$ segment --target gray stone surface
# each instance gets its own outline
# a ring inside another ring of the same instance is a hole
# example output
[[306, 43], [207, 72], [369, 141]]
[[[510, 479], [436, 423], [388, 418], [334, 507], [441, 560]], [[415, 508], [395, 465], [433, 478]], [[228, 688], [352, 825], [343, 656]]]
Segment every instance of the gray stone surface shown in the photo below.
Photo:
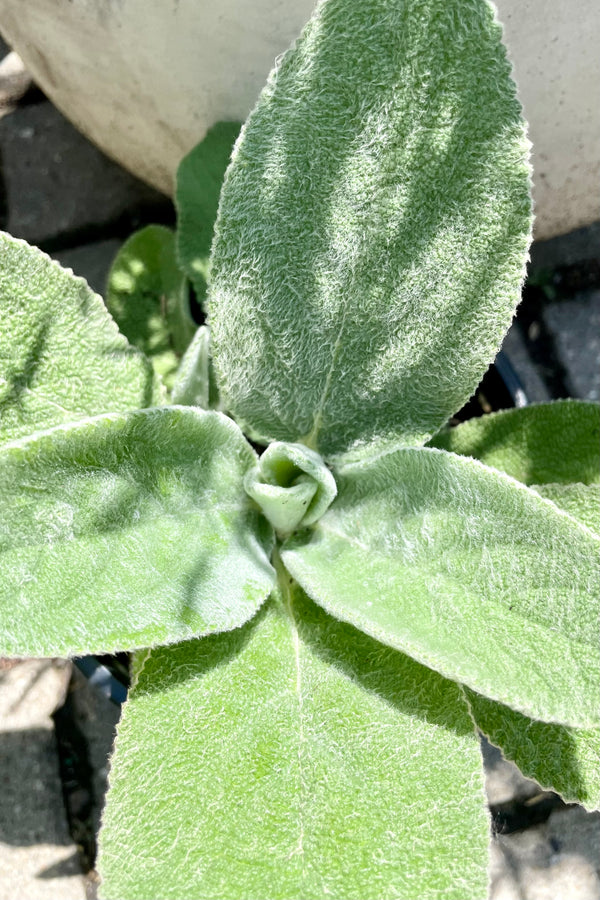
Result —
[[531, 250], [531, 256], [530, 271], [534, 272], [541, 269], [551, 269], [561, 266], [571, 266], [586, 260], [597, 260], [600, 256], [600, 220], [588, 226], [549, 240], [533, 243]]
[[584, 399], [600, 401], [600, 289], [577, 293], [572, 299], [547, 304], [542, 315], [553, 336], [557, 353], [568, 374], [568, 385], [572, 396]]
[[124, 216], [131, 216], [132, 211], [158, 207], [165, 202], [162, 196], [127, 173], [105, 156], [74, 129], [72, 125], [48, 102], [21, 107], [0, 119], [0, 152], [3, 162], [8, 210], [7, 231], [34, 244], [41, 244], [79, 232], [104, 230]]
[[515, 370], [523, 387], [528, 403], [534, 403], [545, 402], [551, 399], [550, 393], [538, 369], [531, 360], [518, 325], [513, 323], [503, 342], [502, 349], [509, 359]]
[[[575, 804], [552, 811], [546, 822], [509, 834], [494, 835], [492, 839], [490, 877], [490, 900], [600, 900], [600, 813], [590, 813]], [[504, 760], [500, 751], [483, 740], [482, 748], [486, 775], [486, 791], [490, 805], [500, 805], [517, 798], [526, 804], [535, 802], [542, 795], [547, 796], [533, 780], [524, 777], [513, 763]]]
[[64, 267], [72, 269], [75, 275], [83, 277], [93, 289], [103, 297], [106, 297], [106, 284], [109, 270], [115, 257], [123, 242], [119, 239], [110, 239], [80, 246], [73, 249], [52, 254]]
[[96, 834], [98, 830], [108, 785], [109, 759], [112, 752], [117, 725], [121, 714], [121, 708], [105, 697], [98, 688], [94, 687], [77, 668], [74, 668], [71, 684], [71, 692], [78, 725], [86, 738], [93, 775], [93, 783], [94, 799], [92, 816]]
[[70, 675], [70, 665], [64, 661], [31, 659], [8, 663], [4, 660], [0, 666], [0, 900], [86, 900], [86, 886], [79, 865], [76, 849], [69, 835], [65, 816], [51, 714], [62, 701]]
[[511, 835], [499, 835], [492, 841], [490, 900], [600, 900], [600, 813], [588, 813], [577, 807], [553, 812], [546, 823]]
[[504, 759], [500, 750], [489, 743], [486, 739], [482, 739], [482, 753], [486, 778], [485, 786], [488, 803], [492, 806], [505, 803], [516, 798], [524, 799], [534, 796], [540, 792], [540, 787], [536, 782], [523, 776], [515, 764]]

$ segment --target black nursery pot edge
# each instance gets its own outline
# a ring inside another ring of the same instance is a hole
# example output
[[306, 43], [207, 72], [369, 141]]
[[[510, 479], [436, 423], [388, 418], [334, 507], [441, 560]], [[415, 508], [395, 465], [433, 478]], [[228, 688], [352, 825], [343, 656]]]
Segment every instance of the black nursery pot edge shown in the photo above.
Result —
[[115, 705], [120, 706], [125, 702], [130, 683], [129, 666], [130, 657], [128, 653], [121, 653], [116, 655], [90, 656], [78, 657], [73, 660], [78, 669], [87, 679], [89, 684]]

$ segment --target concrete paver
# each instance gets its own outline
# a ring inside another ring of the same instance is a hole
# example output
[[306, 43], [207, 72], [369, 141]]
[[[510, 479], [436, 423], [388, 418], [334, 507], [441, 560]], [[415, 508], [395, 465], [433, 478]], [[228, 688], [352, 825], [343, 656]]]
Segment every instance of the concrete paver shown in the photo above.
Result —
[[[590, 813], [575, 804], [554, 810], [546, 822], [509, 834], [494, 834], [491, 844], [490, 891], [489, 900], [600, 900], [600, 813]], [[514, 764], [503, 759], [500, 751], [484, 742], [483, 749], [486, 773], [486, 792], [490, 806], [499, 805], [517, 798], [532, 802], [542, 792], [536, 782], [523, 776]]]
[[553, 334], [558, 355], [568, 374], [570, 392], [577, 398], [596, 401], [600, 401], [600, 289], [577, 293], [572, 299], [548, 304], [543, 313], [546, 324]]
[[69, 680], [70, 664], [63, 661], [30, 659], [1, 665], [0, 677], [0, 900], [86, 900], [86, 889], [75, 846], [69, 835], [63, 801], [51, 714], [61, 702]]
[[7, 231], [36, 245], [87, 230], [96, 233], [125, 217], [164, 206], [166, 200], [162, 195], [143, 184], [110, 160], [89, 142], [48, 102], [20, 107], [0, 120], [0, 152], [3, 162], [8, 211]]
[[576, 807], [553, 812], [546, 823], [511, 835], [499, 835], [492, 841], [490, 900], [600, 900], [600, 813], [590, 814]]
[[107, 239], [68, 250], [50, 254], [60, 262], [63, 267], [72, 269], [75, 275], [85, 278], [91, 288], [104, 298], [106, 294], [106, 283], [109, 270], [116, 255], [123, 243], [121, 239]]

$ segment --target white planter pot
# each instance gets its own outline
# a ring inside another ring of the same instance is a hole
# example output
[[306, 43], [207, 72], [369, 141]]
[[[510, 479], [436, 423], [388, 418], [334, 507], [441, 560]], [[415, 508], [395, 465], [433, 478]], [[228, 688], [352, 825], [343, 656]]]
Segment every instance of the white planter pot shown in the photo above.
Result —
[[[134, 173], [169, 194], [178, 162], [216, 120], [244, 120], [278, 55], [294, 40], [310, 14], [314, 0], [80, 0], [0, 0], [0, 30], [59, 109], [98, 146]], [[600, 218], [598, 191], [600, 132], [600, 104], [593, 102], [600, 76], [597, 36], [600, 32], [600, 6], [596, 0], [577, 0], [576, 9], [560, 0], [499, 0], [500, 13], [534, 142], [536, 237], [543, 238], [562, 233]]]

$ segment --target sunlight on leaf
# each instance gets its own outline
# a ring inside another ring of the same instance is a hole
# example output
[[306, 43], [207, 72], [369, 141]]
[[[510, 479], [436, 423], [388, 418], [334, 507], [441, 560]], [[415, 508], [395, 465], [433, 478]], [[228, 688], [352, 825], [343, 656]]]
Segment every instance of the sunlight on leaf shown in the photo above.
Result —
[[274, 574], [268, 559], [273, 544], [270, 529], [251, 505], [243, 488], [243, 477], [257, 459], [235, 424], [220, 414], [176, 407], [95, 418], [6, 445], [0, 451], [0, 495], [3, 499], [0, 526], [0, 604], [3, 624], [0, 656], [64, 656], [132, 649], [237, 627], [252, 617], [272, 588]]
[[473, 719], [480, 730], [491, 742], [500, 748], [505, 756], [516, 763], [524, 775], [533, 778], [545, 789], [556, 791], [568, 802], [582, 803], [589, 810], [600, 809], [600, 728], [580, 729], [537, 721], [477, 694], [467, 688], [466, 694]]
[[504, 410], [468, 421], [438, 434], [430, 441], [430, 445], [479, 460], [510, 475], [528, 485], [581, 483], [586, 485], [600, 482], [600, 404], [570, 399], [535, 405], [518, 409]]
[[148, 360], [130, 345], [118, 331], [101, 298], [92, 291], [86, 282], [35, 248], [6, 234], [0, 234], [0, 301], [2, 308], [2, 339], [0, 343], [0, 420], [1, 440], [5, 442], [57, 425], [105, 412], [124, 411], [164, 403], [164, 391]]
[[424, 443], [468, 399], [498, 348], [519, 301], [531, 223], [528, 142], [493, 8], [482, 0], [440, 0], [395, 4], [382, 0], [329, 0], [319, 4], [303, 35], [276, 67], [243, 129], [226, 176], [215, 233], [209, 298], [214, 359], [225, 404], [256, 440], [302, 441], [328, 459], [347, 451], [359, 455], [374, 446]]
[[479, 747], [459, 687], [327, 615], [289, 586], [248, 626], [228, 634], [152, 652], [137, 662], [138, 677], [120, 724], [100, 848], [101, 896], [108, 900], [136, 900], [160, 896], [162, 900], [251, 900], [335, 897], [362, 900], [461, 900], [484, 897], [487, 887], [488, 818], [485, 808]]
[[112, 265], [107, 284], [107, 306], [125, 337], [149, 358], [167, 386], [171, 388], [179, 362], [195, 333], [196, 327], [190, 312], [189, 287], [185, 276], [178, 267], [175, 254], [175, 236], [171, 230], [162, 226], [150, 225], [133, 234], [121, 248]]
[[312, 598], [330, 612], [477, 691], [536, 718], [576, 726], [600, 724], [600, 541], [587, 529], [518, 482], [475, 461], [434, 449], [405, 449], [348, 469], [338, 480], [338, 497], [313, 530], [296, 535], [283, 545], [284, 564]]

